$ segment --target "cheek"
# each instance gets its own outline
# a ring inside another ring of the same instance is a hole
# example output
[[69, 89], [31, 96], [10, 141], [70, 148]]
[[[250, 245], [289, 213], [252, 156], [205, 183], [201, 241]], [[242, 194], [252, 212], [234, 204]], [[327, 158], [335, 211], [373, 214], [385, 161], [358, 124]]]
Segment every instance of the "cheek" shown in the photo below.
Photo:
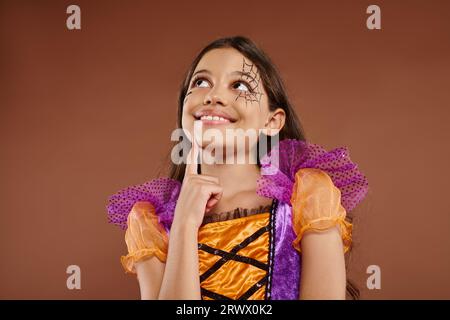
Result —
[[189, 131], [187, 132], [192, 133], [193, 131], [194, 126], [194, 122], [193, 119], [191, 119], [189, 115], [186, 115], [186, 117], [183, 113], [182, 124], [182, 128], [184, 132]]
[[263, 95], [260, 102], [250, 102], [240, 98], [233, 102], [239, 112], [242, 122], [242, 126], [245, 126], [247, 128], [263, 128], [265, 124], [269, 111], [268, 103], [266, 95]]
[[262, 106], [261, 107], [257, 105], [251, 105], [253, 106], [248, 105], [247, 107], [242, 108], [240, 113], [241, 115], [241, 121], [242, 119], [241, 125], [246, 128], [252, 128], [259, 129], [264, 127], [266, 120], [267, 114], [268, 113], [263, 111]]
[[184, 127], [184, 123], [188, 124], [192, 124], [194, 120], [193, 116], [192, 115], [195, 110], [195, 106], [196, 106], [200, 105], [202, 101], [200, 96], [198, 92], [193, 92], [187, 96], [184, 101], [182, 117], [183, 128]]
[[186, 132], [190, 132], [189, 133], [193, 132], [194, 124], [194, 119], [187, 109], [185, 108], [183, 111], [181, 122], [181, 126], [186, 135], [189, 137], [191, 135], [186, 134]]

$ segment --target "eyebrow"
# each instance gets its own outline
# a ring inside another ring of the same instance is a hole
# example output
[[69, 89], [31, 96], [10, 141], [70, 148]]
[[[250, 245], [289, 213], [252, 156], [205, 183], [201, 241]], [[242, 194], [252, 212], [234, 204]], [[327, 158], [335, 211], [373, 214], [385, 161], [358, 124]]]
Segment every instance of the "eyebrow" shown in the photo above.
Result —
[[[254, 77], [250, 75], [250, 73], [239, 71], [234, 71], [229, 74], [232, 75], [237, 74], [242, 76], [242, 75], [250, 77], [252, 80], [256, 82], [255, 78]], [[192, 76], [193, 78], [196, 74], [201, 73], [206, 73], [211, 75], [212, 74], [209, 70], [205, 69], [203, 69], [196, 71]]]

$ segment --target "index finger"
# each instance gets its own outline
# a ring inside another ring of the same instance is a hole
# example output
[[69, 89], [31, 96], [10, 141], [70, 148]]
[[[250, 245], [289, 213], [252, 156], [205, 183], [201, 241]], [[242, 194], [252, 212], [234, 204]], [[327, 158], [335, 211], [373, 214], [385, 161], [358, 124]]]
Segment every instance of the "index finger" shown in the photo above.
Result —
[[192, 146], [189, 152], [186, 160], [187, 160], [185, 175], [188, 174], [197, 175], [198, 173], [198, 163], [199, 149], [199, 145], [198, 145], [194, 133], [194, 135], [191, 140], [192, 144]]

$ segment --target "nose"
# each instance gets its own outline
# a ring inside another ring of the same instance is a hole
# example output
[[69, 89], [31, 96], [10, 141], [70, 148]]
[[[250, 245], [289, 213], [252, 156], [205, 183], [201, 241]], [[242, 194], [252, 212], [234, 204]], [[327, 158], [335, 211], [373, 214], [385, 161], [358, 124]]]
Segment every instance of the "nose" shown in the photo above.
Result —
[[213, 88], [205, 95], [203, 103], [205, 104], [203, 105], [214, 105], [219, 104], [217, 105], [225, 106], [229, 103], [228, 102], [225, 97], [224, 99], [224, 95], [223, 93], [219, 93], [216, 88]]

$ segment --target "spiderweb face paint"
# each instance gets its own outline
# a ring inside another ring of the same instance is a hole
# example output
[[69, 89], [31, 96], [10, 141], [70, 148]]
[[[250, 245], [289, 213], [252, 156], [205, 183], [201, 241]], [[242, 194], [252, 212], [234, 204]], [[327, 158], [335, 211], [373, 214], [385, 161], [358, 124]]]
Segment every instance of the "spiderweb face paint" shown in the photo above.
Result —
[[256, 67], [253, 63], [247, 63], [244, 57], [243, 59], [242, 72], [240, 78], [246, 81], [252, 87], [247, 91], [241, 91], [237, 96], [235, 100], [236, 102], [240, 98], [245, 99], [246, 107], [249, 102], [251, 104], [256, 101], [260, 107], [261, 98], [263, 94], [261, 91], [260, 84], [261, 79]]

